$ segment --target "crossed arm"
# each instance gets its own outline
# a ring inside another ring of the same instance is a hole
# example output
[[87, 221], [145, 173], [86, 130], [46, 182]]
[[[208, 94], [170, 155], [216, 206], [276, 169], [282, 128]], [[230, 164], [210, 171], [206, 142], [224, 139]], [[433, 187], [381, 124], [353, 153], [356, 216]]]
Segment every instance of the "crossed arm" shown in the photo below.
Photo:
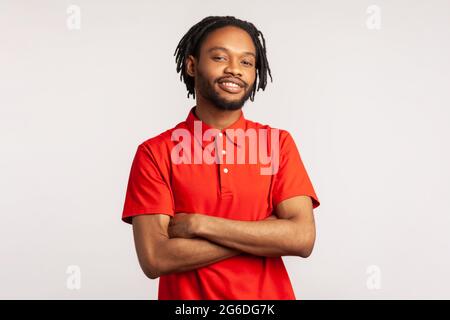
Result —
[[193, 213], [180, 213], [171, 218], [167, 215], [141, 215], [133, 218], [133, 229], [136, 248], [140, 265], [146, 275], [153, 279], [165, 274], [187, 271], [199, 268], [242, 253], [272, 257], [289, 255], [298, 256], [306, 258], [311, 254], [315, 240], [315, 226], [311, 198], [307, 196], [296, 196], [280, 202], [275, 210], [276, 216], [272, 216], [260, 221], [247, 221], [233, 220]]

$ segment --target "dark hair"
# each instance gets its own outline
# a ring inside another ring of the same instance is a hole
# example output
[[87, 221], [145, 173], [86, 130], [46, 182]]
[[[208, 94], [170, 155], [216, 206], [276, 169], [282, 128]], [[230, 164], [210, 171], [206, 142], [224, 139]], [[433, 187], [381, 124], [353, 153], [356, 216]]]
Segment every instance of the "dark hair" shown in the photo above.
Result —
[[[267, 72], [273, 82], [266, 54], [266, 46], [264, 36], [252, 23], [238, 19], [232, 16], [210, 16], [205, 18], [190, 28], [188, 32], [181, 39], [175, 51], [177, 67], [176, 68], [177, 73], [180, 72], [180, 81], [185, 82], [188, 93], [187, 98], [191, 93], [195, 99], [194, 78], [187, 74], [185, 67], [185, 62], [188, 56], [192, 55], [198, 59], [201, 45], [207, 34], [216, 29], [227, 26], [235, 26], [240, 28], [247, 32], [252, 39], [256, 49], [256, 78], [250, 98], [253, 102], [255, 94], [260, 88], [264, 91], [267, 83]], [[262, 45], [259, 39], [259, 34], [262, 39]]]

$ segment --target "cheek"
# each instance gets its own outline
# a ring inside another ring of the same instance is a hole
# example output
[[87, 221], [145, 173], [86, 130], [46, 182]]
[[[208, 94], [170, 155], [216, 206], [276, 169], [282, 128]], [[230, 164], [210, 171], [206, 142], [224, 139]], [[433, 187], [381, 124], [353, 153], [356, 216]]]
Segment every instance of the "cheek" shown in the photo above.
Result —
[[247, 82], [250, 89], [253, 86], [256, 79], [256, 71], [253, 71], [248, 73], [246, 79], [248, 79]]
[[202, 68], [204, 69], [197, 69], [197, 72], [198, 80], [196, 83], [196, 85], [204, 86], [209, 85], [214, 85], [214, 79], [215, 79], [214, 75], [211, 74], [210, 70], [204, 70], [207, 68]]
[[200, 70], [203, 76], [209, 80], [211, 82], [218, 78], [222, 75], [222, 71], [217, 65], [217, 64], [216, 64], [207, 63], [203, 64], [201, 69]]

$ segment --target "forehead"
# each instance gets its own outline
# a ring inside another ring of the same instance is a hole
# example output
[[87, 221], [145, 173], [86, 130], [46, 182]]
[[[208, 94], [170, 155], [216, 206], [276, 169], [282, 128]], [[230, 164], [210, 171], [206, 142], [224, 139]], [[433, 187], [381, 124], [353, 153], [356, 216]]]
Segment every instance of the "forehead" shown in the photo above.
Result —
[[252, 39], [250, 35], [244, 30], [238, 27], [232, 26], [226, 26], [214, 30], [207, 35], [202, 44], [201, 48], [201, 52], [208, 52], [208, 50], [214, 47], [221, 47], [225, 48], [231, 52], [238, 53], [251, 52], [256, 55], [256, 50]]

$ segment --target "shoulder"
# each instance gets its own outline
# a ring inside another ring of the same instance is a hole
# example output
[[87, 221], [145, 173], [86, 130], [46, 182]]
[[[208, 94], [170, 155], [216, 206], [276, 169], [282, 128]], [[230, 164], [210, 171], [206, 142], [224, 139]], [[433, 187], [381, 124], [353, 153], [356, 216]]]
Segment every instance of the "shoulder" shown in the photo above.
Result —
[[166, 173], [170, 172], [171, 160], [171, 151], [175, 143], [172, 139], [172, 133], [177, 129], [186, 128], [186, 124], [184, 122], [180, 122], [174, 127], [166, 130], [148, 138], [138, 144], [136, 154], [137, 154], [137, 158], [146, 162], [150, 162], [159, 167], [161, 172]]
[[138, 146], [139, 149], [147, 150], [155, 154], [161, 154], [159, 155], [167, 154], [167, 151], [170, 151], [173, 146], [175, 142], [172, 139], [172, 135], [174, 131], [182, 129], [187, 129], [185, 122], [181, 122], [177, 124], [177, 125], [158, 134], [148, 138], [140, 143]]
[[272, 126], [273, 125], [267, 124], [263, 124], [255, 121], [249, 120], [247, 120], [247, 129], [253, 129], [258, 130], [262, 129], [267, 131], [269, 136], [276, 137], [278, 137], [278, 140], [280, 144], [281, 145], [288, 143], [293, 140], [291, 133], [288, 130]]

